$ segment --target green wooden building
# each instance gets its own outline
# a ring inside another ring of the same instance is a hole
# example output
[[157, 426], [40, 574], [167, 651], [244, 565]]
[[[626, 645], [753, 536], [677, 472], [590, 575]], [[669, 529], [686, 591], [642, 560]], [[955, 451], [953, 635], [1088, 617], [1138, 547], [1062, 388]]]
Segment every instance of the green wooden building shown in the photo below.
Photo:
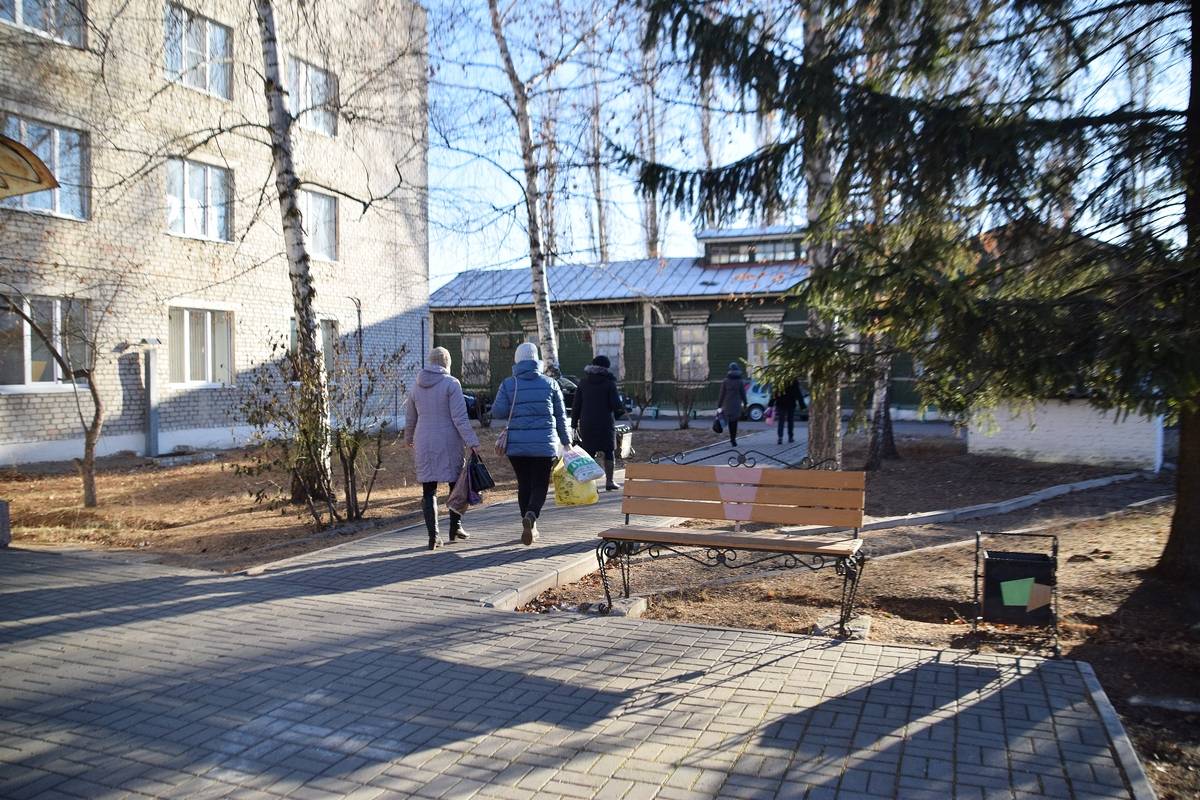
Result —
[[[569, 376], [579, 375], [595, 354], [608, 355], [625, 393], [634, 398], [648, 393], [653, 406], [672, 409], [693, 401], [701, 411], [713, 407], [730, 361], [746, 362], [750, 367], [765, 364], [772, 333], [803, 334], [807, 313], [785, 299], [786, 293], [806, 278], [798, 227], [776, 226], [752, 229], [703, 231], [696, 235], [705, 250], [701, 257], [646, 259], [595, 264], [557, 264], [547, 269], [562, 372]], [[448, 348], [453, 358], [453, 370], [466, 388], [493, 398], [500, 382], [510, 374], [516, 347], [523, 342], [538, 340], [528, 269], [466, 270], [430, 296], [434, 344]]]

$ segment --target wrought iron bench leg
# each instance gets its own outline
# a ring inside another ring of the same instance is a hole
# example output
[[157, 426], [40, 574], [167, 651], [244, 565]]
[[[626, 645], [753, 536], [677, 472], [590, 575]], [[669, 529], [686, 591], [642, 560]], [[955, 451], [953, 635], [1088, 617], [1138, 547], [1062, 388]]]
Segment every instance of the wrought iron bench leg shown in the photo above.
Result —
[[845, 639], [848, 635], [847, 627], [853, 616], [853, 610], [855, 598], [861, 574], [866, 562], [865, 556], [855, 555], [839, 560], [838, 571], [843, 574], [843, 582], [839, 626], [839, 636]]
[[606, 598], [606, 606], [603, 613], [608, 613], [612, 608], [611, 589], [608, 575], [606, 569], [607, 560], [619, 551], [619, 543], [607, 540], [602, 540], [596, 549], [596, 554], [599, 566], [600, 575]]

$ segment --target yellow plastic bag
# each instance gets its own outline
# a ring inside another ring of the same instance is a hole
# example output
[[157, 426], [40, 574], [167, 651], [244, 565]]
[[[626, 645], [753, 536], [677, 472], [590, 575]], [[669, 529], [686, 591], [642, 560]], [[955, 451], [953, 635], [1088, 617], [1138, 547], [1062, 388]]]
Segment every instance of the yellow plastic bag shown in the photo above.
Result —
[[562, 459], [554, 468], [552, 475], [554, 488], [555, 502], [556, 506], [569, 506], [590, 505], [598, 502], [599, 494], [594, 481], [578, 481], [569, 473]]

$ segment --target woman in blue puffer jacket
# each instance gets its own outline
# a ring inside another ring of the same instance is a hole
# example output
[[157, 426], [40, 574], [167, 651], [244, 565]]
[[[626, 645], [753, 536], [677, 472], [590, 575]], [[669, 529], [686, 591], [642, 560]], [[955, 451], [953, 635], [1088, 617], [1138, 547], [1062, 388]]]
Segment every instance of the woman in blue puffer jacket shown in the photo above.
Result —
[[516, 350], [513, 376], [503, 380], [491, 409], [493, 419], [509, 419], [506, 452], [517, 478], [518, 486], [518, 502], [523, 524], [522, 543], [530, 546], [539, 536], [536, 525], [547, 495], [554, 459], [559, 455], [559, 445], [566, 449], [570, 443], [566, 422], [563, 396], [556, 381], [542, 373], [537, 347], [531, 343], [522, 343]]

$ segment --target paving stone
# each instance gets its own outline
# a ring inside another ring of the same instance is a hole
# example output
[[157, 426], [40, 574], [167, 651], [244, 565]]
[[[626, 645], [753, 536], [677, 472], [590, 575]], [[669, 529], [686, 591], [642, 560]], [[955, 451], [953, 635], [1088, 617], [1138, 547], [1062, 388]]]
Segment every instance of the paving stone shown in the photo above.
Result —
[[478, 601], [590, 557], [595, 531], [614, 523], [617, 506], [608, 500], [567, 515], [548, 510], [537, 550], [513, 542], [510, 507], [477, 510], [471, 542], [431, 553], [416, 546], [412, 531], [374, 536], [274, 565], [257, 576], [221, 576], [16, 550], [0, 558], [0, 763], [16, 765], [16, 775], [0, 774], [0, 796], [295, 797], [578, 798], [849, 797], [1126, 797], [1128, 777], [1086, 685], [1072, 664], [609, 618], [525, 615], [479, 608]]

